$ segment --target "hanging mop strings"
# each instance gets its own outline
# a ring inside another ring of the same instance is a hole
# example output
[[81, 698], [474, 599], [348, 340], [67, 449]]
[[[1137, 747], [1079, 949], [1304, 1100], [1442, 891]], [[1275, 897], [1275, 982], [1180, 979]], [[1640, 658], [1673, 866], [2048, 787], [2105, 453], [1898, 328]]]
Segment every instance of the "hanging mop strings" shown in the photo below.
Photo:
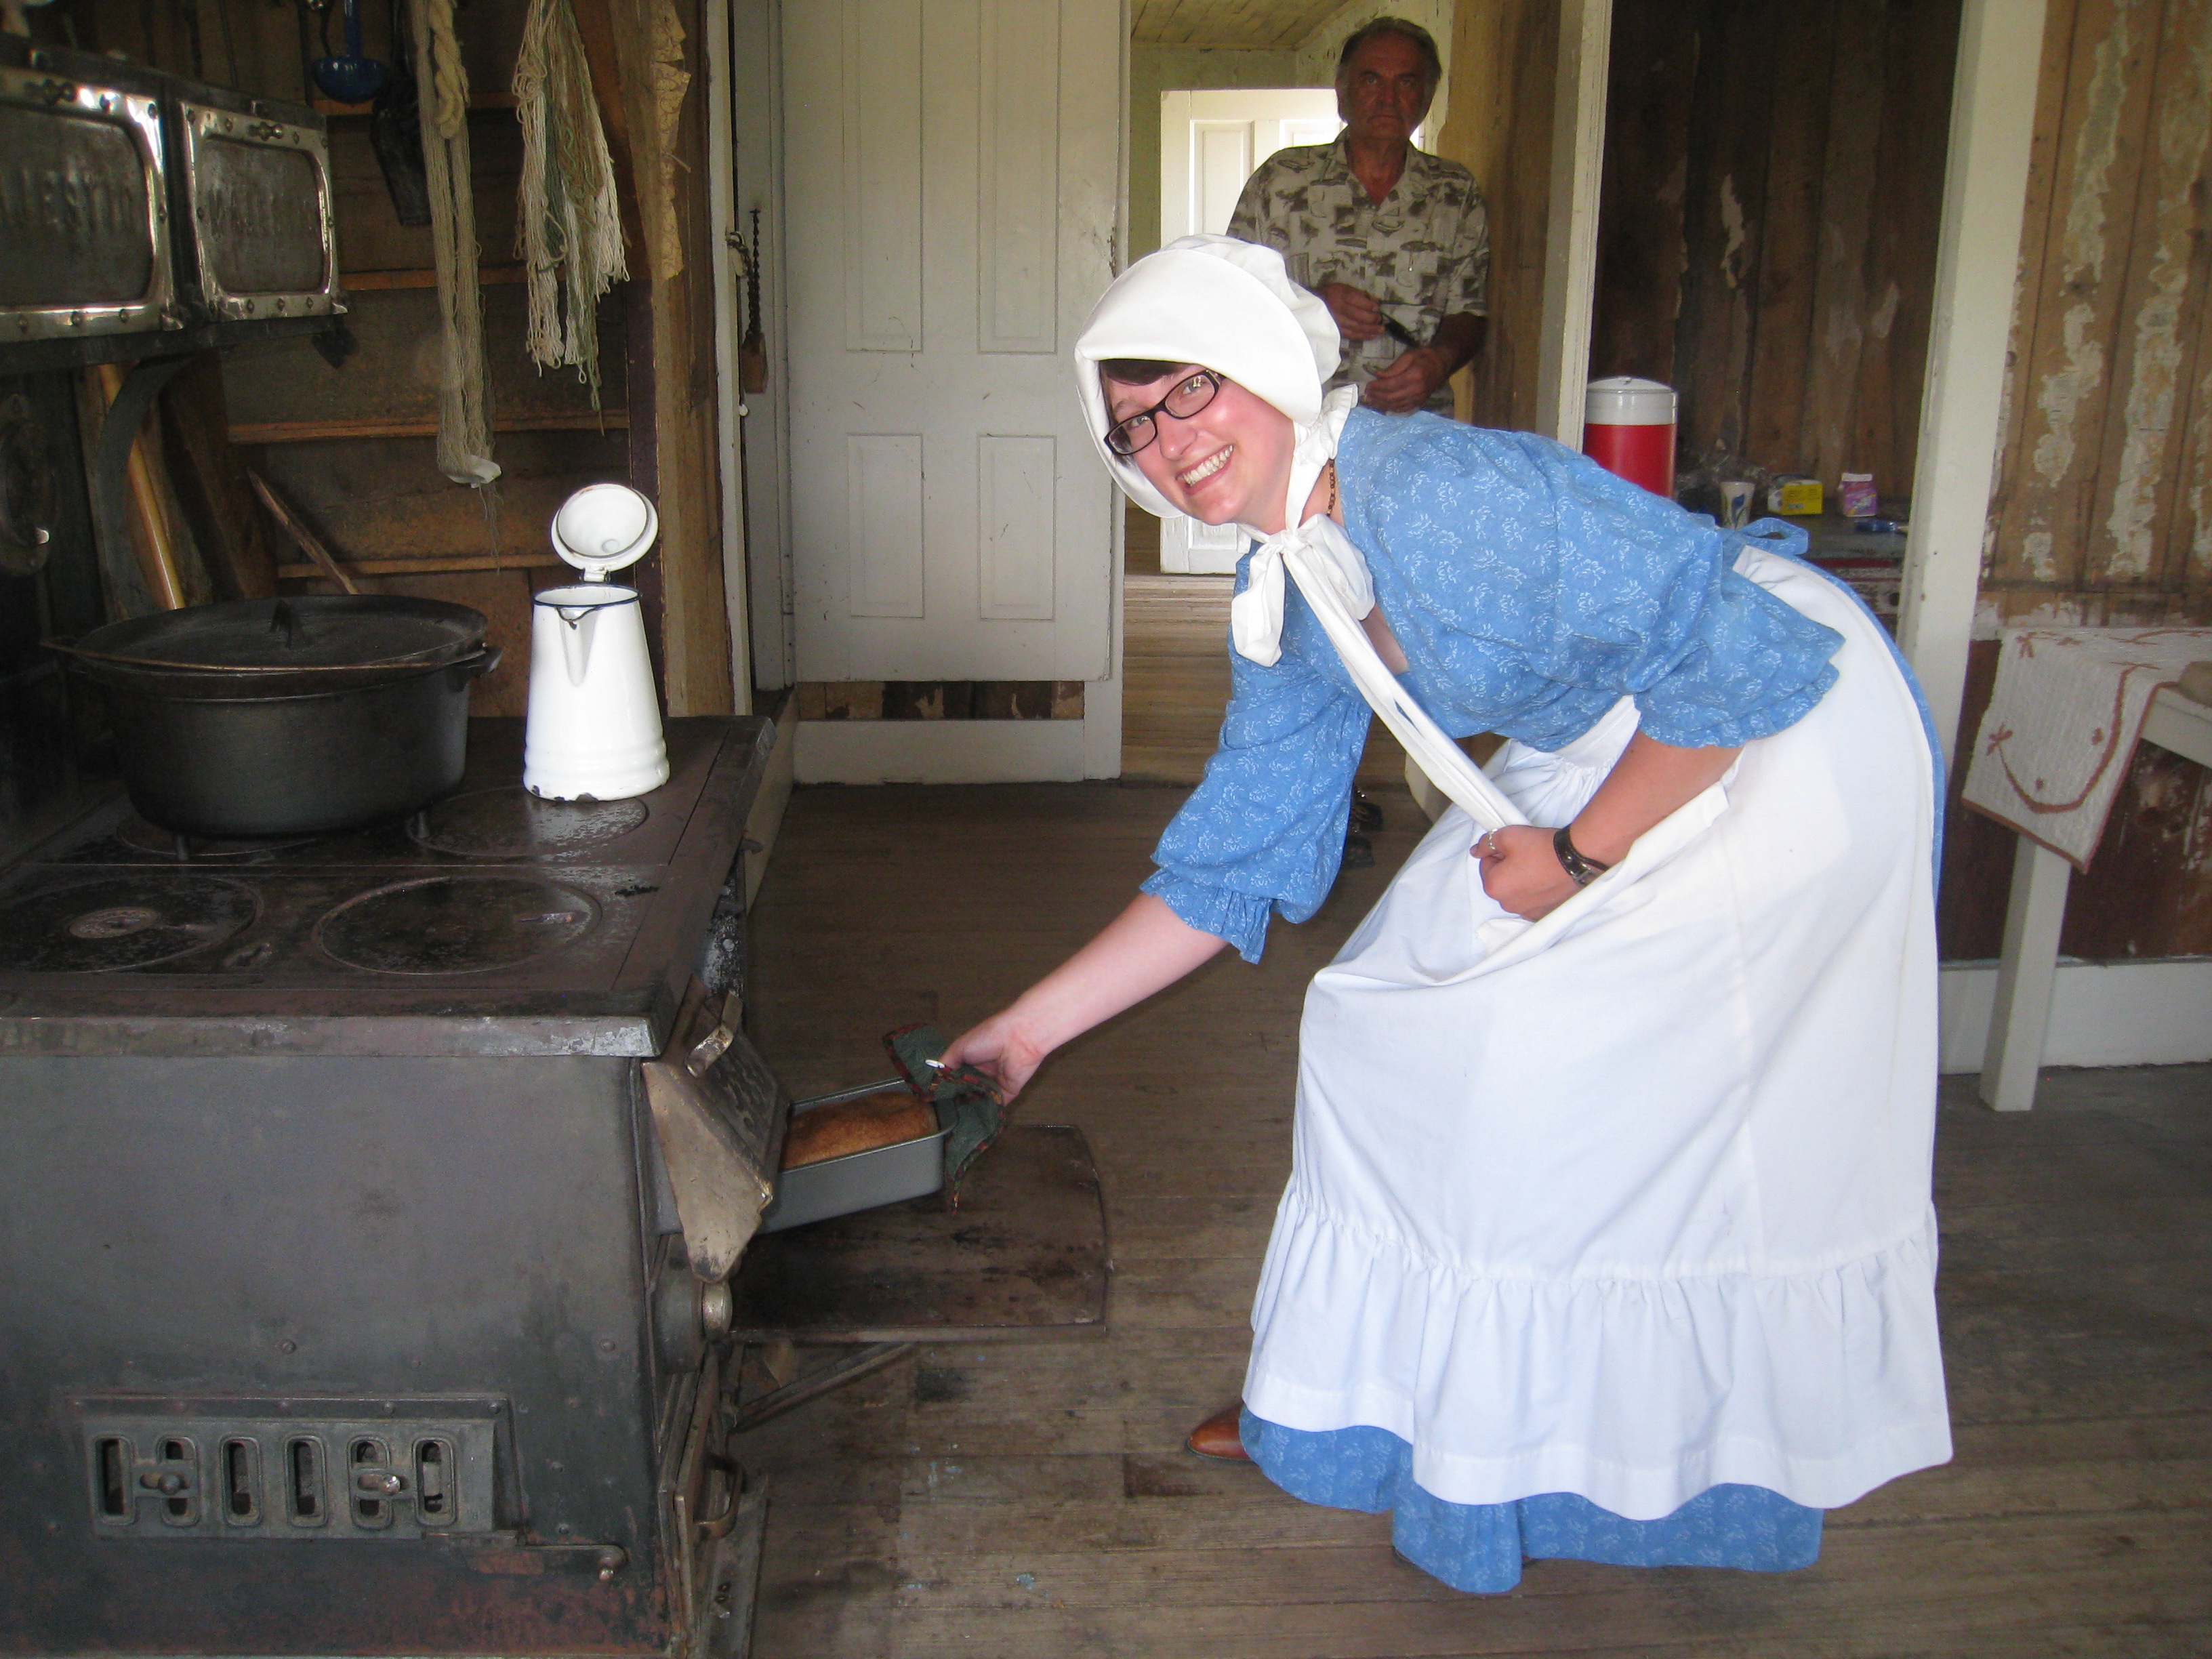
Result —
[[[475, 227], [467, 121], [468, 85], [454, 29], [453, 0], [412, 0], [416, 54], [432, 89], [430, 119], [422, 143], [442, 325], [437, 465], [453, 480], [483, 490], [501, 475], [491, 456], [490, 422], [482, 339], [478, 244]], [[485, 501], [488, 520], [495, 509]]]
[[425, 0], [433, 45], [431, 57], [434, 99], [434, 118], [440, 137], [451, 142], [461, 132], [466, 120], [469, 98], [468, 85], [454, 25], [452, 0]]
[[596, 316], [599, 300], [627, 273], [612, 161], [592, 94], [590, 70], [569, 0], [531, 0], [513, 83], [524, 136], [524, 161], [518, 217], [517, 251], [526, 267], [529, 307], [526, 338], [531, 356], [542, 368], [575, 367], [598, 408], [601, 380]]

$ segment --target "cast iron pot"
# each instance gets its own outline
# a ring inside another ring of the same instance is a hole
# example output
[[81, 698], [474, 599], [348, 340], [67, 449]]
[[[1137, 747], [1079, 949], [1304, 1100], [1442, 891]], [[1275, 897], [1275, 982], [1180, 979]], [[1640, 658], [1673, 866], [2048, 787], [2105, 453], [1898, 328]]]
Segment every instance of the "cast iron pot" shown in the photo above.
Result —
[[401, 817], [455, 788], [464, 774], [470, 682], [496, 666], [501, 652], [483, 643], [485, 617], [466, 607], [412, 599], [362, 595], [295, 598], [196, 607], [110, 625], [58, 649], [104, 694], [131, 805], [149, 822], [175, 832], [228, 839], [323, 833]]

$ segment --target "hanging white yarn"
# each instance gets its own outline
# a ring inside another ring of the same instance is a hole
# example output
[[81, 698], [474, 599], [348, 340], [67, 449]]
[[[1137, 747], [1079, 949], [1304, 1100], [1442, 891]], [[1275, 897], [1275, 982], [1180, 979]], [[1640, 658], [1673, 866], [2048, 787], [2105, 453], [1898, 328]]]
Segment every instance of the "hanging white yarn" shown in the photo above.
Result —
[[540, 368], [575, 367], [599, 408], [600, 384], [596, 305], [614, 283], [627, 277], [614, 168], [592, 92], [590, 71], [569, 0], [532, 0], [525, 23], [513, 84], [523, 132], [524, 149], [518, 214], [517, 252], [526, 266], [528, 288], [527, 349]]
[[482, 489], [498, 478], [501, 470], [493, 460], [482, 336], [478, 245], [475, 225], [467, 123], [468, 82], [454, 32], [453, 0], [410, 0], [416, 61], [428, 93], [422, 132], [441, 324], [441, 353], [436, 459], [441, 471], [455, 482]]

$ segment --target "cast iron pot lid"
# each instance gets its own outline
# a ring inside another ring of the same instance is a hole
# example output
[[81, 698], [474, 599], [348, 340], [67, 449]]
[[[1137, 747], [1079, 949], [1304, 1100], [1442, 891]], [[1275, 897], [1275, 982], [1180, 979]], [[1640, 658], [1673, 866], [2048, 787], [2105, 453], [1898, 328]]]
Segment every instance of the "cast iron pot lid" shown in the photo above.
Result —
[[131, 619], [94, 630], [64, 649], [82, 659], [125, 667], [255, 676], [393, 667], [420, 667], [458, 660], [479, 648], [489, 623], [483, 613], [465, 605], [434, 600], [392, 595], [305, 595], [209, 604]]

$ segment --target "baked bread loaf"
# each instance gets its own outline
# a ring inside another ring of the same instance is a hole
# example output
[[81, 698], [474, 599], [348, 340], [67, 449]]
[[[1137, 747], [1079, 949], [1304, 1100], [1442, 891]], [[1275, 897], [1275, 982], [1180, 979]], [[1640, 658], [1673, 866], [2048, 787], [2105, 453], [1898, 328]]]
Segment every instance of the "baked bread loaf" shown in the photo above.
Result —
[[935, 1134], [939, 1127], [932, 1108], [908, 1090], [895, 1087], [854, 1099], [820, 1105], [792, 1117], [787, 1133], [782, 1167], [788, 1170]]

